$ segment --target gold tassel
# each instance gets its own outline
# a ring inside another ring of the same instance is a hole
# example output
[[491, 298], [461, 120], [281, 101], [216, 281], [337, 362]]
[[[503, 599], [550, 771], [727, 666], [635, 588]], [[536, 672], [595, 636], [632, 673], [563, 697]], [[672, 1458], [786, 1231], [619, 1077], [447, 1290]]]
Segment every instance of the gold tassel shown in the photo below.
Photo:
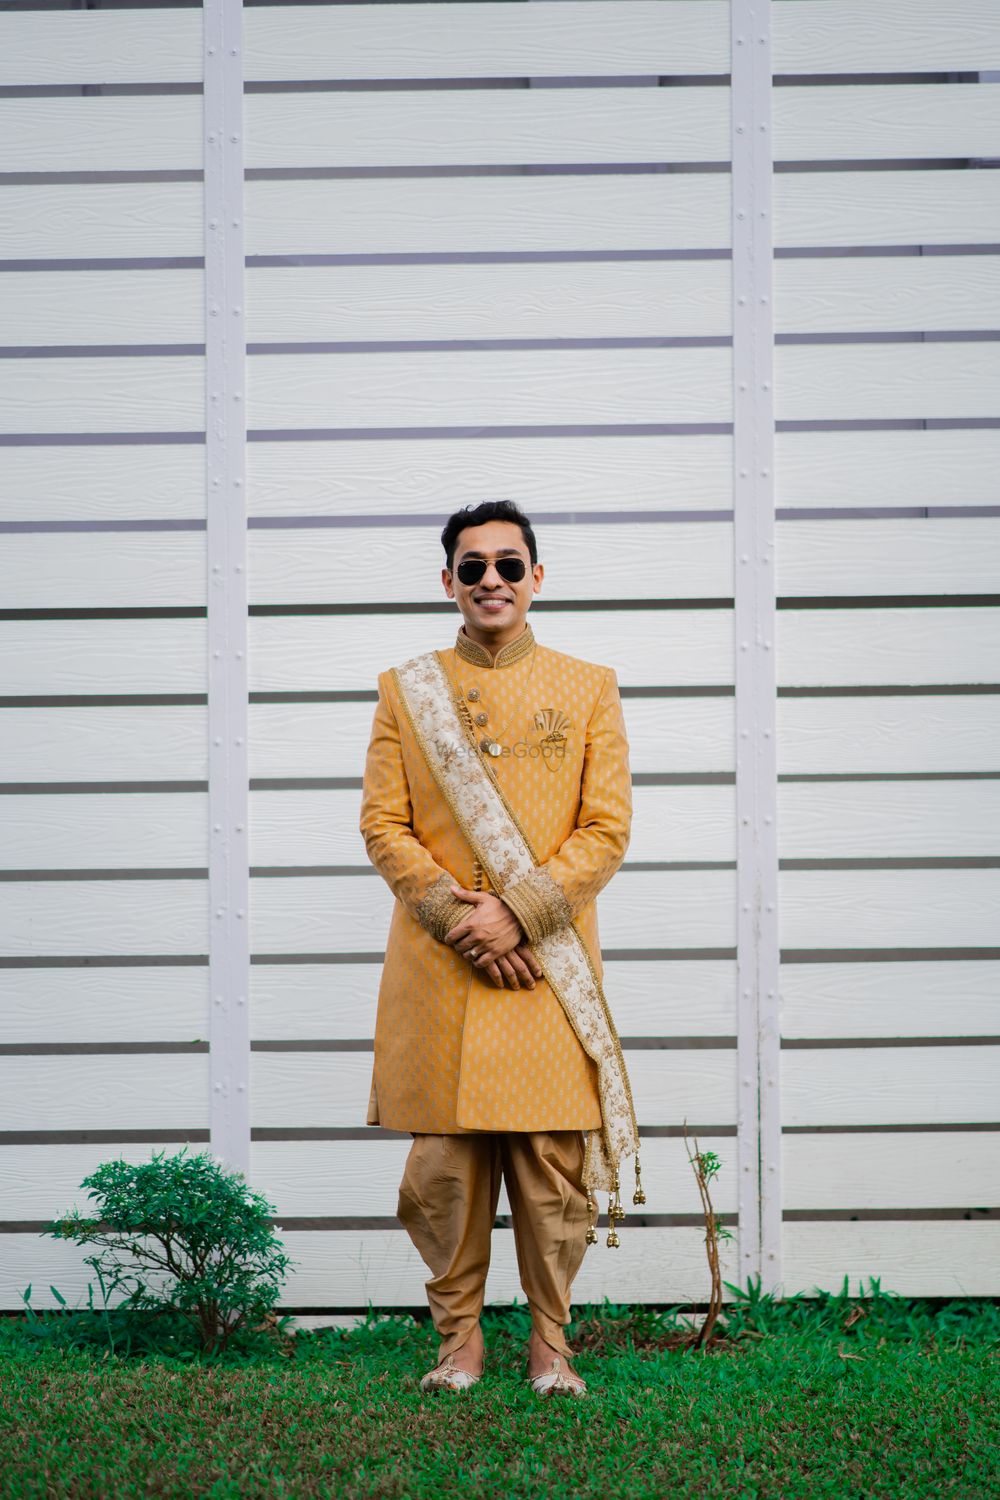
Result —
[[608, 1219], [609, 1223], [609, 1231], [606, 1242], [609, 1247], [616, 1248], [621, 1244], [617, 1231], [617, 1223], [623, 1221], [626, 1215], [620, 1204], [620, 1188], [617, 1170], [613, 1180], [613, 1198], [609, 1197]]
[[642, 1186], [640, 1168], [639, 1156], [636, 1152], [635, 1159], [635, 1166], [636, 1188], [633, 1197], [633, 1205], [641, 1205], [646, 1203], [646, 1196]]
[[587, 1195], [586, 1205], [588, 1218], [588, 1225], [586, 1235], [586, 1241], [588, 1245], [597, 1243], [598, 1237], [596, 1226], [598, 1210], [598, 1205], [592, 1194], [588, 1184], [583, 1184]]

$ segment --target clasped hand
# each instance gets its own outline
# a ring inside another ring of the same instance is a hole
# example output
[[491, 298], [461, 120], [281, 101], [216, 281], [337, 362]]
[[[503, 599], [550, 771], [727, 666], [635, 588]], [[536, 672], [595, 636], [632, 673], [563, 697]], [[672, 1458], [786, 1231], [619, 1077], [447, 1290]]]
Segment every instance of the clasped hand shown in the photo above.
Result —
[[526, 941], [519, 922], [510, 909], [493, 893], [464, 890], [456, 885], [451, 888], [455, 897], [472, 905], [475, 909], [447, 934], [445, 942], [487, 973], [497, 987], [534, 989], [536, 979], [542, 978], [542, 970]]

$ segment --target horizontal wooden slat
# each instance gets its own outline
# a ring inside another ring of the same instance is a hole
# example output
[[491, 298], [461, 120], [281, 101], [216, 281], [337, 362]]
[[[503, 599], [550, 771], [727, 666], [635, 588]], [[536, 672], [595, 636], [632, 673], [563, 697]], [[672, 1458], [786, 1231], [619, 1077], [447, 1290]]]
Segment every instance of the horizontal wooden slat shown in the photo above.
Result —
[[996, 1122], [1000, 1105], [1000, 1046], [952, 1046], [943, 1047], [802, 1049], [784, 1050], [780, 1056], [782, 1125], [945, 1123], [950, 1122]]
[[[1000, 899], [1000, 870], [979, 868], [881, 869], [787, 870], [779, 874], [779, 932], [783, 949], [871, 949], [997, 946], [997, 904]], [[618, 882], [638, 876], [619, 875]]]
[[[363, 1125], [372, 1073], [372, 1057], [366, 1053], [328, 1053], [256, 1052], [251, 1058], [251, 1120], [255, 1128], [349, 1127]], [[647, 1050], [631, 1052], [626, 1060], [639, 1125], [680, 1125], [685, 1118], [722, 1125], [736, 1122], [736, 1053], [731, 1049], [694, 1049], [690, 1050]]]
[[[726, 336], [731, 332], [730, 267], [722, 260], [608, 262], [322, 266], [251, 269], [247, 275], [247, 332], [250, 342], [613, 338]], [[780, 333], [870, 332], [995, 329], [1000, 323], [1000, 284], [990, 258], [981, 256], [900, 257], [866, 259], [820, 258], [778, 260], [774, 272], [776, 329]], [[0, 309], [6, 342], [18, 346], [197, 343], [204, 337], [204, 303], [201, 272], [187, 269], [83, 270], [9, 273], [0, 284]]]
[[775, 351], [775, 386], [777, 419], [787, 421], [955, 418], [961, 420], [995, 416], [994, 391], [1000, 379], [1000, 343], [957, 343], [808, 345], [780, 347]]
[[781, 610], [777, 620], [778, 680], [783, 685], [972, 683], [1000, 681], [1000, 611], [988, 608], [954, 609], [943, 606], [932, 610], [901, 607], [881, 609], [831, 610]]
[[787, 1038], [925, 1036], [978, 1036], [997, 1034], [1000, 962], [987, 960], [784, 964], [780, 973], [782, 1035]]
[[728, 6], [718, 0], [676, 0], [669, 8], [646, 0], [601, 0], [560, 10], [553, 4], [523, 7], [500, 3], [407, 5], [394, 15], [390, 34], [382, 17], [365, 5], [265, 8], [248, 12], [246, 19], [247, 77], [254, 79], [315, 79], [317, 57], [329, 58], [331, 74], [339, 78], [539, 77], [569, 75], [726, 73], [729, 65]]
[[199, 256], [204, 253], [203, 190], [201, 183], [160, 181], [115, 183], [40, 183], [4, 186], [4, 202], [11, 216], [5, 225], [4, 252], [8, 258], [41, 259], [140, 256]]
[[202, 99], [194, 95], [115, 95], [81, 98], [69, 96], [16, 97], [0, 99], [0, 129], [6, 145], [5, 172], [25, 172], [202, 170]]
[[0, 869], [101, 869], [207, 867], [208, 857], [207, 792], [165, 793], [139, 792], [107, 794], [9, 795], [0, 798]]
[[[253, 428], [270, 429], [525, 425], [619, 424], [727, 422], [731, 415], [731, 352], [727, 347], [725, 348], [507, 350], [341, 354], [283, 354], [251, 357], [248, 367], [248, 419]], [[976, 406], [971, 375], [966, 375], [953, 394]]]
[[15, 695], [134, 693], [203, 693], [206, 688], [205, 625], [203, 619], [141, 619], [0, 621], [0, 694]]
[[813, 0], [782, 0], [773, 7], [775, 71], [809, 74], [852, 72], [973, 70], [1000, 66], [1000, 42], [995, 9], [989, 0], [963, 0], [944, 11], [934, 0], [883, 0], [875, 7], [863, 0], [826, 0], [818, 7]]
[[779, 774], [995, 771], [1000, 730], [1000, 697], [989, 695], [932, 695], [882, 698], [876, 695], [852, 697], [780, 698], [777, 704], [778, 739], [777, 748]]
[[997, 1223], [925, 1222], [792, 1223], [783, 1226], [782, 1294], [791, 1298], [801, 1291], [810, 1296], [816, 1288], [839, 1293], [847, 1276], [850, 1296], [870, 1295], [869, 1277], [881, 1277], [882, 1290], [904, 1297], [949, 1297], [996, 1296], [1000, 1280], [1000, 1227]]
[[0, 955], [26, 957], [149, 955], [206, 955], [208, 940], [208, 906], [205, 880], [173, 880], [115, 880], [16, 882], [5, 883], [3, 907], [0, 917]]
[[0, 520], [31, 521], [46, 520], [199, 519], [205, 516], [205, 453], [202, 443], [145, 444], [140, 441], [114, 446], [32, 445], [5, 448], [3, 459], [5, 482], [0, 500]]
[[1000, 238], [1000, 198], [984, 189], [984, 177], [966, 170], [932, 169], [919, 171], [852, 171], [779, 173], [773, 180], [775, 245], [782, 247], [990, 244]]
[[108, 11], [17, 12], [0, 16], [0, 84], [11, 85], [192, 82], [202, 80], [202, 27], [199, 12], [175, 7]]
[[898, 858], [932, 856], [997, 856], [1000, 830], [1000, 780], [976, 780], [889, 782], [845, 782], [823, 785], [810, 782], [785, 783], [778, 788], [779, 855], [783, 858]]
[[939, 520], [881, 519], [779, 522], [776, 528], [775, 562], [778, 594], [794, 595], [923, 593], [944, 595], [994, 591], [1000, 577], [1000, 520], [993, 518], [948, 518]]
[[206, 537], [201, 531], [171, 532], [72, 532], [16, 533], [5, 537], [0, 565], [0, 591], [6, 608], [31, 608], [195, 606], [204, 607], [206, 600]]
[[782, 1199], [785, 1210], [995, 1207], [1000, 1203], [1000, 1154], [995, 1131], [959, 1132], [842, 1133], [823, 1135], [784, 1135], [781, 1146]]
[[142, 1055], [0, 1056], [0, 1130], [129, 1129], [203, 1129], [208, 1123], [209, 1078], [207, 1054]]
[[[207, 776], [206, 709], [201, 706], [136, 705], [127, 707], [81, 707], [0, 709], [0, 781], [16, 783], [59, 782], [171, 781], [204, 780]], [[368, 705], [341, 705], [364, 708], [370, 721]]]
[[959, 84], [879, 84], [814, 87], [787, 87], [774, 90], [772, 101], [775, 160], [844, 160], [976, 157], [996, 155], [1000, 143], [1000, 100], [997, 89]]
[[[273, 1204], [279, 1222], [291, 1217], [396, 1216], [399, 1183], [410, 1144], [409, 1139], [375, 1139], [356, 1141], [254, 1141], [247, 1180]], [[172, 1154], [182, 1149], [182, 1139], [174, 1143], [147, 1145], [37, 1145], [0, 1147], [0, 1200], [7, 1220], [48, 1218], [71, 1204], [86, 1205], [86, 1191], [79, 1188], [83, 1177], [104, 1161], [118, 1157], [137, 1164], [149, 1160], [152, 1149]], [[644, 1212], [700, 1213], [700, 1199], [682, 1138], [649, 1138], [641, 1143], [642, 1178], [648, 1201]], [[723, 1163], [713, 1196], [717, 1211], [728, 1214], [736, 1210], [735, 1142], [732, 1137], [698, 1136], [702, 1151], [714, 1150]], [[498, 1213], [510, 1213], [506, 1190], [502, 1185]], [[628, 1211], [632, 1207], [630, 1190], [622, 1195]], [[191, 1154], [204, 1148], [193, 1144]]]
[[[253, 951], [266, 954], [382, 951], [392, 908], [391, 893], [376, 876], [290, 877], [255, 879], [252, 883], [251, 911]], [[735, 877], [731, 870], [667, 872], [620, 872], [601, 895], [598, 906], [601, 937], [605, 948], [728, 947], [735, 941], [733, 928]]]
[[246, 185], [246, 235], [249, 255], [484, 252], [700, 249], [726, 249], [731, 243], [729, 183], [723, 174], [604, 174], [554, 177], [474, 176], [393, 180], [388, 194], [383, 179], [251, 179]]
[[[735, 1032], [735, 967], [731, 960], [683, 960], [673, 961], [606, 961], [602, 984], [621, 1036], [627, 1037], [672, 1036], [732, 1036]], [[355, 1039], [374, 1035], [380, 964], [255, 964], [251, 971], [251, 1026], [255, 1039], [282, 1040], [337, 1038]]]
[[181, 1042], [204, 1041], [208, 1038], [208, 972], [204, 966], [134, 966], [119, 968], [49, 968], [0, 970], [0, 1012], [3, 1016], [4, 1043], [53, 1043]]
[[141, 357], [132, 355], [116, 357], [29, 358], [0, 361], [0, 431], [7, 433], [202, 432], [205, 424], [204, 359], [198, 355]]
[[[295, 1263], [281, 1297], [281, 1305], [314, 1307], [425, 1306], [427, 1269], [403, 1229], [326, 1232], [286, 1231], [281, 1236]], [[647, 1301], [705, 1302], [710, 1286], [702, 1228], [631, 1229], [627, 1220], [621, 1234], [621, 1251], [608, 1250], [603, 1232], [598, 1245], [590, 1248], [572, 1289], [576, 1303]], [[22, 1291], [31, 1284], [33, 1308], [57, 1306], [49, 1287], [54, 1284], [71, 1304], [86, 1306], [86, 1288], [94, 1273], [83, 1264], [84, 1249], [33, 1235], [9, 1235], [0, 1239], [0, 1306], [22, 1308]], [[518, 1276], [512, 1230], [493, 1232], [491, 1266], [485, 1290], [488, 1304], [525, 1300]], [[722, 1275], [729, 1282], [737, 1280], [738, 1246], [735, 1237], [719, 1246]], [[95, 1282], [95, 1300], [100, 1306], [100, 1292]]]

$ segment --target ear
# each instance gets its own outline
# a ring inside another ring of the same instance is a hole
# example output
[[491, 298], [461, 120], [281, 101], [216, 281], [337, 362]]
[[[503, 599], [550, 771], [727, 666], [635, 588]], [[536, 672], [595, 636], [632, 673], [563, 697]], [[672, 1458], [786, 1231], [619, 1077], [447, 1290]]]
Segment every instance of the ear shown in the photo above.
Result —
[[452, 572], [449, 568], [445, 567], [442, 571], [441, 575], [443, 587], [448, 598], [455, 598]]
[[536, 594], [540, 593], [544, 575], [544, 568], [542, 564], [535, 564], [532, 570], [533, 582], [533, 593]]

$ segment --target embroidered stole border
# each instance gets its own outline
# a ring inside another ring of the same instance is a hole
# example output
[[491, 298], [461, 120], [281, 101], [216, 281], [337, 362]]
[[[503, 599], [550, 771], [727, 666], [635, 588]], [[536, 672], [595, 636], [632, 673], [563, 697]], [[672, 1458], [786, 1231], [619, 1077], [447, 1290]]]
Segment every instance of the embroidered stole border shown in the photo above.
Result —
[[[453, 689], [436, 651], [413, 658], [392, 672], [421, 751], [462, 832], [498, 894], [529, 874], [537, 862], [497, 783], [469, 741], [454, 699]], [[588, 1131], [583, 1179], [588, 1188], [617, 1191], [619, 1160], [639, 1150], [639, 1138], [631, 1091], [618, 1035], [599, 981], [582, 938], [572, 923], [533, 946], [533, 952], [587, 1055], [596, 1063], [603, 1123], [600, 1131]]]

